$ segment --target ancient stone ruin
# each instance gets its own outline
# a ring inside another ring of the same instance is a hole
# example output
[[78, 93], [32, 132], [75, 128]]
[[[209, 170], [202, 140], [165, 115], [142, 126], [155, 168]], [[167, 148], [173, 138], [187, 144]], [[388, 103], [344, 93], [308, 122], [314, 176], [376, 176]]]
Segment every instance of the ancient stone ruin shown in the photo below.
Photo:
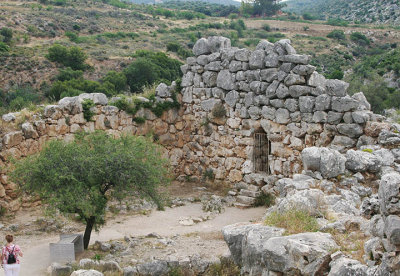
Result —
[[[280, 212], [293, 208], [304, 209], [316, 216], [322, 209], [338, 217], [335, 222], [320, 218], [321, 232], [359, 230], [369, 239], [364, 243], [365, 265], [340, 253], [338, 245], [329, 233], [304, 233], [283, 237], [284, 229], [260, 225], [235, 225], [225, 228], [223, 232], [235, 262], [242, 266], [242, 272], [252, 275], [327, 275], [399, 275], [400, 229], [400, 125], [388, 122], [385, 117], [373, 113], [362, 92], [349, 96], [347, 92], [348, 84], [339, 80], [326, 80], [310, 63], [310, 56], [298, 55], [288, 39], [273, 43], [261, 41], [254, 51], [232, 47], [229, 39], [221, 37], [201, 38], [194, 46], [194, 57], [189, 57], [182, 67], [183, 76], [180, 90], [174, 95], [176, 83], [169, 86], [161, 83], [156, 90], [156, 101], [178, 101], [182, 106], [178, 109], [170, 109], [158, 117], [149, 110], [142, 108], [133, 116], [113, 105], [116, 99], [108, 99], [102, 94], [85, 94], [60, 100], [57, 105], [45, 106], [43, 112], [35, 114], [26, 122], [18, 121], [21, 114], [7, 114], [3, 116], [3, 127], [21, 125], [21, 129], [6, 132], [2, 134], [1, 152], [0, 205], [12, 210], [37, 204], [30, 199], [21, 200], [14, 184], [8, 181], [6, 168], [10, 156], [18, 158], [38, 152], [48, 139], [74, 139], [74, 132], [104, 130], [115, 136], [125, 133], [140, 135], [151, 133], [165, 149], [165, 156], [169, 158], [177, 178], [208, 176], [216, 181], [225, 181], [231, 184], [230, 194], [236, 196], [236, 206], [249, 207], [261, 192], [273, 194], [278, 198], [273, 210]], [[93, 121], [84, 120], [82, 102], [89, 98], [95, 103]], [[144, 123], [138, 122], [135, 117], [146, 118]]]

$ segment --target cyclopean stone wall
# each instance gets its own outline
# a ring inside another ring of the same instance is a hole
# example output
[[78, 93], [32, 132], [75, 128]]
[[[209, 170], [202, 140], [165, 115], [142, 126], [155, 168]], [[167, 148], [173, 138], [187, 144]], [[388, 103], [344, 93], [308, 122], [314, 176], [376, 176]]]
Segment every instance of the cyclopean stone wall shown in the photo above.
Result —
[[[348, 83], [338, 80], [327, 80], [315, 71], [316, 67], [309, 65], [310, 56], [298, 55], [287, 39], [279, 41], [274, 44], [264, 40], [259, 43], [255, 50], [231, 48], [230, 40], [222, 37], [201, 38], [195, 45], [193, 51], [196, 57], [188, 57], [186, 65], [182, 66], [183, 75], [182, 84], [183, 120], [190, 126], [185, 135], [191, 135], [191, 141], [184, 146], [183, 166], [185, 174], [200, 174], [207, 168], [213, 169], [216, 179], [234, 182], [244, 181], [248, 183], [254, 182], [253, 145], [253, 134], [261, 128], [267, 134], [271, 144], [269, 159], [270, 174], [288, 176], [301, 172], [303, 168], [300, 155], [304, 148], [313, 146], [322, 147], [328, 146], [341, 151], [351, 148], [374, 144], [381, 130], [390, 126], [381, 122], [383, 117], [372, 113], [368, 102], [361, 92], [351, 96], [347, 95]], [[221, 110], [221, 104], [226, 110], [226, 116], [214, 118], [213, 113]]]
[[[3, 116], [3, 128], [7, 130], [8, 124], [18, 125], [18, 119], [21, 123], [20, 130], [3, 132], [0, 145], [0, 166], [2, 170], [0, 176], [0, 205], [9, 209], [16, 210], [22, 206], [30, 206], [35, 203], [26, 198], [21, 199], [14, 184], [8, 180], [6, 167], [10, 156], [19, 158], [38, 152], [49, 139], [71, 140], [77, 131], [104, 130], [114, 135], [125, 133], [140, 135], [152, 133], [158, 142], [166, 148], [165, 156], [169, 158], [177, 177], [193, 176], [211, 176], [217, 180], [239, 185], [245, 193], [243, 199], [248, 203], [248, 197], [256, 196], [258, 188], [249, 184], [263, 184], [266, 174], [254, 171], [253, 157], [254, 133], [261, 131], [266, 133], [270, 142], [269, 166], [271, 175], [290, 176], [303, 170], [300, 153], [304, 148], [314, 146], [328, 146], [342, 152], [352, 148], [376, 144], [381, 130], [389, 129], [389, 125], [383, 122], [383, 117], [371, 113], [369, 104], [361, 92], [350, 97], [346, 94], [348, 84], [338, 80], [327, 80], [315, 71], [315, 67], [309, 65], [310, 57], [296, 54], [289, 40], [282, 40], [274, 44], [262, 40], [254, 51], [230, 47], [230, 40], [223, 37], [201, 38], [195, 45], [193, 51], [196, 57], [189, 57], [186, 64], [182, 66], [183, 77], [177, 99], [181, 104], [181, 108], [168, 110], [159, 118], [148, 109], [142, 109], [134, 116], [147, 118], [144, 124], [136, 123], [133, 116], [115, 107], [104, 94], [96, 93], [61, 99], [57, 105], [49, 105], [25, 122], [20, 120], [21, 114], [7, 114]], [[156, 90], [156, 100], [161, 101], [171, 101], [175, 85], [160, 84]], [[88, 122], [83, 117], [82, 101], [88, 97], [97, 105], [93, 108], [95, 114], [92, 121]]]

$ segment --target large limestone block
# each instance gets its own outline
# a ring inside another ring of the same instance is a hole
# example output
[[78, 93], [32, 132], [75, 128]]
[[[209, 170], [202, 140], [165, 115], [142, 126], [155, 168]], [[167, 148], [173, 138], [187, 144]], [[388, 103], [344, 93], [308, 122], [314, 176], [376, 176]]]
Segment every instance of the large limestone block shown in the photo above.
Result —
[[349, 86], [349, 84], [343, 81], [334, 79], [330, 79], [326, 81], [326, 90], [328, 94], [332, 96], [343, 97], [347, 95], [347, 90]]
[[219, 72], [217, 76], [217, 86], [225, 90], [234, 90], [235, 88], [236, 87], [234, 77], [233, 79], [232, 75], [229, 70], [223, 70]]
[[292, 275], [322, 275], [329, 271], [329, 264], [331, 259], [330, 252], [338, 247], [330, 234], [316, 232], [318, 233], [303, 233], [289, 236], [279, 237], [273, 237], [266, 241], [264, 246], [266, 250], [264, 251], [263, 262], [266, 268], [271, 271], [281, 273], [285, 275], [291, 275], [294, 271], [298, 272]]
[[348, 150], [346, 153], [346, 168], [351, 171], [356, 172], [363, 172], [367, 171], [374, 172], [378, 172], [380, 169], [382, 165], [382, 160], [379, 156], [363, 151]]
[[311, 57], [307, 55], [303, 55], [293, 54], [294, 55], [289, 55], [279, 56], [279, 60], [283, 62], [288, 62], [296, 64], [301, 64], [308, 65], [311, 60]]
[[261, 50], [255, 50], [250, 54], [249, 61], [249, 68], [252, 69], [262, 69], [264, 66], [265, 51]]
[[305, 170], [320, 171], [323, 177], [330, 178], [335, 177], [345, 172], [345, 166], [346, 158], [341, 154], [337, 151], [332, 149], [315, 147], [310, 147], [304, 149], [301, 154], [302, 159]]
[[368, 268], [367, 266], [360, 263], [359, 261], [343, 257], [338, 259], [331, 262], [330, 266], [331, 268], [329, 273], [328, 276], [342, 276], [347, 275], [362, 276], [375, 275], [373, 274], [369, 274], [368, 272]]
[[391, 215], [395, 215], [399, 216], [400, 214], [400, 174], [396, 172], [392, 172], [384, 175], [381, 179], [379, 187], [379, 191], [380, 209], [382, 214], [386, 216]]
[[15, 132], [10, 132], [4, 135], [2, 142], [3, 144], [6, 148], [10, 148], [18, 145], [22, 142], [24, 138], [23, 133], [22, 131], [13, 131]]

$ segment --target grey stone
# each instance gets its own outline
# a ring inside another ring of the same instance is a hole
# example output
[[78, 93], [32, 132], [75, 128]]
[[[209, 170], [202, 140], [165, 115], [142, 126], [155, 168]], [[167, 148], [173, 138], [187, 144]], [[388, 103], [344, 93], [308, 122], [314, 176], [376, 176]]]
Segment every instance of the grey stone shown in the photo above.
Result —
[[244, 103], [246, 107], [248, 107], [254, 104], [255, 98], [254, 93], [252, 92], [250, 92], [246, 94], [244, 99]]
[[31, 123], [27, 122], [26, 122], [22, 124], [21, 128], [24, 135], [26, 139], [34, 138], [38, 138], [39, 135], [38, 134], [34, 128]]
[[379, 192], [380, 206], [381, 214], [386, 216], [391, 215], [395, 215], [400, 216], [400, 196], [399, 192], [400, 186], [400, 174], [396, 172], [392, 172], [384, 175], [381, 179], [379, 187]]
[[367, 266], [360, 263], [359, 261], [343, 257], [342, 257], [330, 263], [331, 268], [329, 273], [328, 276], [372, 276], [372, 275], [368, 273], [368, 268]]
[[75, 271], [69, 276], [104, 276], [104, 274], [98, 271], [94, 270], [85, 270], [82, 269]]
[[304, 77], [297, 74], [290, 73], [285, 79], [284, 82], [286, 86], [290, 86], [295, 85], [305, 84], [305, 79]]
[[322, 111], [315, 111], [313, 115], [313, 122], [318, 123], [326, 123], [328, 118], [328, 114], [326, 112]]
[[286, 98], [290, 95], [289, 92], [289, 88], [285, 86], [285, 85], [281, 83], [278, 87], [276, 91], [276, 96], [281, 99]]
[[280, 99], [272, 99], [274, 100], [270, 100], [270, 104], [274, 107], [276, 108], [280, 108], [284, 106], [284, 101]]
[[[90, 94], [85, 93], [80, 95], [78, 96], [80, 97], [66, 97], [62, 99], [58, 102], [58, 106], [64, 111], [65, 111], [71, 114], [77, 114], [82, 112], [83, 110], [81, 102], [83, 101], [85, 96]], [[87, 98], [92, 99], [93, 99], [91, 95]]]
[[169, 87], [164, 83], [160, 83], [157, 87], [155, 93], [156, 91], [156, 96], [158, 96], [162, 98], [169, 97], [171, 97], [171, 95]]
[[259, 92], [260, 94], [261, 88], [261, 82], [259, 81], [252, 81], [250, 84], [250, 90], [258, 94]]
[[308, 65], [311, 60], [311, 57], [307, 55], [302, 55], [295, 54], [291, 55], [279, 56], [279, 61], [285, 62], [289, 62], [291, 63]]
[[271, 81], [278, 79], [278, 72], [276, 68], [271, 68], [269, 69], [264, 69], [260, 71], [260, 74], [261, 80], [269, 82], [273, 82]]
[[260, 108], [253, 106], [252, 106], [248, 109], [248, 113], [251, 118], [251, 119], [256, 120], [258, 120], [260, 118], [261, 112]]
[[217, 73], [215, 72], [209, 71], [207, 71], [202, 74], [203, 82], [204, 83], [206, 87], [215, 87], [217, 84]]
[[183, 75], [181, 83], [182, 88], [183, 87], [187, 87], [193, 85], [193, 83], [194, 73], [190, 71], [187, 72], [187, 73]]
[[[337, 248], [337, 245], [330, 234], [324, 233], [303, 233], [282, 237], [272, 237], [265, 242], [264, 248], [266, 248], [263, 260], [266, 268], [271, 271], [283, 273], [285, 275], [290, 275], [294, 270], [300, 275], [314, 275], [326, 273], [328, 270], [328, 265], [330, 261], [330, 252], [333, 248]], [[299, 262], [299, 260], [308, 260], [304, 261]]]
[[337, 127], [338, 132], [344, 135], [348, 136], [352, 138], [356, 138], [362, 135], [363, 133], [363, 129], [360, 125], [356, 124], [338, 124]]
[[385, 224], [385, 229], [384, 229], [386, 236], [389, 240], [391, 244], [396, 245], [400, 245], [400, 217], [395, 215], [388, 215], [390, 216], [386, 217]]
[[363, 93], [364, 92], [360, 92], [355, 94], [351, 97], [358, 101], [359, 104], [358, 109], [361, 110], [369, 110], [371, 109], [371, 105], [370, 104]]
[[230, 62], [229, 67], [229, 71], [232, 72], [236, 72], [242, 70], [242, 63], [243, 62], [234, 60]]
[[307, 86], [295, 85], [289, 87], [289, 93], [291, 97], [297, 98], [304, 95], [310, 94], [311, 90], [311, 88]]
[[355, 123], [359, 124], [363, 124], [370, 120], [371, 112], [367, 111], [353, 111], [352, 114], [352, 119], [353, 119]]
[[383, 130], [379, 133], [378, 140], [379, 144], [386, 146], [399, 146], [400, 144], [400, 135], [399, 133], [395, 133], [387, 130]]
[[57, 263], [53, 263], [51, 266], [51, 276], [61, 276], [70, 275], [72, 271], [72, 267], [68, 265], [62, 265]]
[[265, 106], [263, 106], [261, 112], [262, 117], [269, 120], [275, 120], [276, 109], [271, 107]]
[[278, 67], [279, 63], [279, 59], [278, 58], [279, 56], [275, 53], [272, 53], [268, 54], [265, 58], [265, 66], [268, 67], [274, 67], [274, 68]]
[[315, 110], [318, 111], [323, 111], [328, 110], [330, 109], [331, 101], [331, 96], [330, 96], [326, 94], [322, 94], [322, 95], [316, 97], [315, 100]]
[[193, 101], [193, 90], [188, 88], [186, 89], [185, 90], [183, 94], [182, 101], [185, 103], [192, 103]]
[[363, 171], [378, 172], [381, 167], [382, 159], [368, 152], [360, 151], [350, 150], [346, 152], [346, 168], [354, 172], [365, 172]]
[[262, 95], [259, 95], [254, 98], [254, 104], [258, 105], [259, 106], [267, 105], [269, 104], [269, 100], [266, 96]]
[[294, 112], [299, 110], [299, 106], [298, 101], [297, 99], [286, 99], [284, 103], [284, 107], [290, 111], [290, 112]]
[[206, 65], [205, 64], [204, 70], [209, 71], [213, 71], [217, 72], [221, 70], [222, 68], [222, 66], [221, 61], [215, 61], [211, 62]]
[[299, 99], [299, 106], [300, 112], [306, 113], [310, 113], [313, 111], [315, 102], [315, 97], [311, 96], [300, 96]]
[[247, 81], [259, 81], [261, 80], [260, 75], [260, 70], [247, 70], [249, 71], [245, 71], [245, 74]]
[[317, 69], [314, 66], [310, 65], [296, 65], [292, 70], [292, 72], [299, 75], [306, 76], [311, 74]]
[[349, 84], [343, 81], [334, 79], [328, 79], [330, 80], [326, 80], [326, 90], [329, 95], [339, 97], [343, 97], [347, 95], [347, 90], [349, 86]]
[[337, 151], [332, 149], [324, 148], [312, 147], [303, 149], [301, 156], [303, 163], [304, 169], [307, 170], [317, 171], [321, 172], [322, 176], [328, 178], [332, 178], [344, 173], [345, 170], [346, 158]]
[[8, 113], [3, 115], [2, 116], [2, 120], [5, 122], [10, 122], [15, 120], [16, 118], [16, 116], [12, 113]]
[[167, 261], [160, 260], [156, 260], [151, 262], [140, 264], [137, 266], [137, 270], [140, 275], [149, 275], [160, 276], [167, 275], [169, 271], [169, 267]]
[[231, 107], [235, 107], [235, 106], [238, 101], [240, 97], [239, 93], [236, 91], [231, 91], [227, 93], [225, 97], [225, 102]]
[[193, 52], [195, 56], [198, 56], [211, 53], [210, 47], [206, 38], [200, 38], [195, 44], [193, 48]]
[[279, 108], [275, 113], [275, 122], [279, 124], [285, 124], [289, 123], [290, 119], [289, 112], [288, 110], [283, 108]]
[[269, 98], [276, 96], [276, 91], [280, 83], [279, 81], [275, 80], [268, 86], [268, 87], [266, 91], [266, 96]]
[[234, 90], [236, 86], [232, 77], [232, 74], [228, 71], [230, 70], [222, 70], [218, 73], [217, 80], [217, 86], [223, 89], [228, 90]]
[[249, 61], [249, 57], [251, 53], [250, 50], [246, 49], [240, 49], [235, 52], [235, 59], [239, 61]]
[[337, 146], [338, 146], [346, 148], [351, 148], [355, 146], [356, 145], [356, 141], [353, 139], [347, 136], [345, 136], [335, 135], [335, 136], [331, 144]]
[[208, 59], [208, 55], [202, 55], [198, 56], [196, 60], [197, 64], [204, 66], [207, 64], [208, 64], [209, 60]]
[[308, 80], [308, 85], [314, 87], [321, 87], [325, 88], [327, 79], [326, 81], [325, 77], [317, 72], [313, 72], [310, 76]]
[[204, 111], [211, 111], [214, 107], [217, 104], [221, 103], [221, 101], [220, 99], [210, 98], [211, 99], [204, 100], [201, 102], [201, 106]]
[[344, 112], [351, 111], [355, 110], [358, 106], [358, 102], [354, 99], [349, 96], [344, 96], [346, 97], [332, 97], [332, 110], [339, 112]]
[[252, 69], [262, 69], [264, 66], [265, 51], [263, 50], [255, 50], [250, 54], [249, 61], [249, 68]]
[[293, 209], [305, 211], [306, 212], [313, 216], [321, 216], [322, 214], [321, 212], [326, 209], [325, 206], [326, 204], [324, 198], [324, 194], [321, 190], [317, 189], [309, 189], [307, 185], [304, 189], [299, 191], [295, 191], [286, 196], [277, 204], [276, 208], [277, 212], [282, 213], [288, 212]]
[[374, 149], [373, 154], [381, 158], [383, 167], [384, 166], [392, 166], [394, 162], [394, 157], [390, 150], [383, 148], [381, 149], [375, 150]]
[[352, 124], [354, 122], [352, 116], [352, 112], [345, 112], [343, 118], [344, 123], [347, 124]]
[[339, 124], [341, 121], [343, 117], [343, 113], [333, 112], [334, 111], [329, 111], [328, 113], [328, 117], [327, 122], [330, 124]]
[[256, 50], [260, 50], [269, 51], [273, 50], [274, 46], [275, 45], [267, 40], [259, 40], [261, 41], [257, 44], [256, 49]]

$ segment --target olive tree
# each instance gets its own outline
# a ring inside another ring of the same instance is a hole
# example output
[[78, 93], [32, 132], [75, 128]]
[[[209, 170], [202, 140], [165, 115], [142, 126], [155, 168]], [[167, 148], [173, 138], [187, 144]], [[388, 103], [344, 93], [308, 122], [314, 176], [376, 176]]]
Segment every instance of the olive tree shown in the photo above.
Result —
[[37, 195], [46, 203], [48, 207], [57, 209], [62, 213], [78, 214], [86, 223], [86, 227], [84, 235], [84, 248], [87, 249], [93, 228], [98, 229], [104, 222], [104, 218], [107, 202], [111, 199], [121, 200], [131, 195], [147, 198], [155, 202], [159, 208], [162, 208], [162, 196], [157, 189], [168, 182], [168, 170], [167, 161], [161, 157], [161, 148], [145, 137], [125, 136], [114, 138], [103, 132], [96, 132], [91, 134], [85, 133], [79, 133], [71, 143], [58, 140], [50, 141], [40, 153], [16, 162], [11, 178], [20, 185], [22, 189], [30, 194]]

